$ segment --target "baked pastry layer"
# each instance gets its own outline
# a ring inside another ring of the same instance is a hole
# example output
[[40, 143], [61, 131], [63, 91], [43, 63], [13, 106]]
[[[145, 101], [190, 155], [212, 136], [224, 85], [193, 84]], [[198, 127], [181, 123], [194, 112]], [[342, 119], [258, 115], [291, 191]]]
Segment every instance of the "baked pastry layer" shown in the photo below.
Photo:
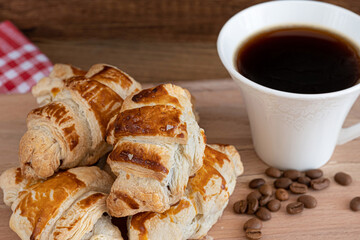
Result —
[[141, 89], [141, 85], [125, 73], [111, 65], [98, 64], [94, 65], [86, 72], [64, 64], [54, 65], [54, 69], [49, 77], [43, 79], [33, 89], [34, 96], [40, 98], [39, 102], [47, 104], [33, 110], [28, 114], [27, 121], [28, 130], [20, 140], [19, 155], [22, 172], [27, 178], [40, 178], [44, 179], [51, 176], [60, 169], [66, 169], [78, 166], [85, 166], [94, 164], [100, 157], [111, 150], [111, 146], [105, 142], [105, 136], [107, 125], [112, 117], [119, 112], [124, 98], [132, 93]]
[[204, 131], [199, 127], [194, 115], [189, 92], [181, 87], [170, 84], [164, 84], [153, 88], [143, 90], [126, 98], [120, 112], [109, 122], [107, 133], [107, 142], [113, 145], [114, 149], [109, 155], [107, 162], [117, 177], [107, 200], [107, 204], [111, 214], [118, 217], [127, 216], [146, 211], [164, 212], [172, 205], [179, 201], [183, 195], [188, 181], [189, 176], [193, 175], [202, 165], [205, 143]]
[[[11, 207], [13, 213], [10, 219], [10, 228], [17, 233], [21, 239], [42, 239], [46, 240], [55, 239], [122, 239], [120, 231], [116, 227], [111, 224], [109, 216], [102, 215], [107, 212], [106, 203], [106, 199], [110, 190], [113, 180], [107, 173], [94, 166], [95, 167], [80, 167], [61, 172], [46, 180], [27, 180], [21, 173], [20, 168], [15, 168], [9, 169], [2, 174], [0, 178], [0, 186], [3, 190], [4, 194], [4, 202]], [[108, 234], [98, 227], [108, 229]]]
[[129, 218], [128, 223], [129, 238], [132, 240], [165, 240], [170, 239], [175, 240], [196, 239], [200, 239], [205, 236], [210, 229], [217, 221], [222, 214], [229, 201], [230, 196], [234, 190], [236, 182], [236, 177], [243, 173], [243, 167], [238, 153], [234, 147], [229, 145], [216, 145], [207, 145], [205, 151], [204, 164], [190, 179], [184, 195], [179, 202], [163, 213], [147, 212], [143, 213], [139, 213]]

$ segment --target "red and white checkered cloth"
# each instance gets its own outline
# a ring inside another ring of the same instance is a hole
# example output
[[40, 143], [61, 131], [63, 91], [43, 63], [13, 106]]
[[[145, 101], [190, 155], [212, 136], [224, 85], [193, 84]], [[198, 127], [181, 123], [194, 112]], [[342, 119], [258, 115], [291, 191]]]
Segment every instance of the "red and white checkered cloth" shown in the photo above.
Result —
[[45, 76], [48, 76], [52, 68], [52, 64], [46, 56], [33, 44], [9, 21], [0, 23], [0, 93], [24, 93], [30, 91], [31, 87], [38, 81]]

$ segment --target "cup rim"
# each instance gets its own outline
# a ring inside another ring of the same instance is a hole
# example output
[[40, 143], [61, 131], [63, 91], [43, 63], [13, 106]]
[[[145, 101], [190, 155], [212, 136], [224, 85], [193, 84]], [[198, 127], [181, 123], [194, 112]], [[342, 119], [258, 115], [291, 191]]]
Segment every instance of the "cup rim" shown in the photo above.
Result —
[[345, 14], [352, 15], [355, 17], [360, 18], [360, 15], [357, 14], [347, 9], [338, 6], [333, 4], [315, 1], [309, 0], [298, 0], [284, 1], [273, 1], [253, 5], [240, 11], [227, 20], [221, 29], [218, 36], [217, 41], [217, 51], [221, 61], [224, 66], [230, 74], [240, 81], [251, 87], [268, 94], [275, 95], [281, 97], [293, 99], [304, 99], [308, 100], [313, 99], [317, 99], [332, 98], [342, 96], [358, 90], [360, 91], [360, 82], [348, 88], [342, 90], [331, 92], [325, 93], [311, 94], [297, 93], [287, 92], [270, 88], [259, 84], [249, 79], [243, 75], [238, 72], [233, 64], [229, 64], [222, 50], [222, 44], [225, 28], [229, 26], [238, 16], [251, 9], [266, 5], [288, 4], [297, 3], [315, 5], [320, 5], [325, 6], [341, 11]]

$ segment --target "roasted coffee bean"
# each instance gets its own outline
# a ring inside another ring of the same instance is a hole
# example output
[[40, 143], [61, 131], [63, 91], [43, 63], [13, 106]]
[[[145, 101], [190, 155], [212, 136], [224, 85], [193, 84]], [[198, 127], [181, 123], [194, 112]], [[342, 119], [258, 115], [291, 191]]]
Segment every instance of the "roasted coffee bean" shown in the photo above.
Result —
[[248, 201], [252, 198], [257, 199], [255, 200], [259, 200], [261, 197], [262, 196], [260, 192], [258, 191], [254, 191], [252, 192], [247, 195], [247, 199]]
[[283, 177], [288, 178], [292, 180], [296, 180], [297, 178], [301, 176], [301, 172], [300, 172], [296, 170], [287, 170], [285, 171], [284, 172]]
[[302, 176], [298, 178], [297, 181], [299, 183], [304, 184], [308, 186], [310, 186], [311, 179], [310, 178], [305, 176]]
[[280, 200], [281, 201], [285, 201], [289, 199], [289, 195], [287, 191], [288, 190], [282, 189], [284, 188], [280, 188], [276, 190], [275, 195], [276, 199]]
[[256, 213], [256, 216], [260, 219], [264, 221], [270, 220], [271, 218], [271, 213], [268, 209], [264, 207], [260, 207]]
[[262, 195], [267, 196], [272, 195], [272, 191], [273, 191], [271, 186], [269, 184], [266, 184], [262, 185], [259, 189], [259, 191]]
[[253, 217], [254, 218], [251, 218], [244, 223], [243, 229], [246, 231], [248, 229], [261, 229], [263, 225], [261, 221], [257, 218]]
[[252, 180], [249, 182], [249, 187], [253, 189], [256, 189], [265, 184], [265, 180], [261, 178], [257, 178]]
[[282, 177], [283, 178], [277, 178], [279, 179], [275, 180], [274, 185], [276, 188], [280, 188], [287, 189], [290, 185], [292, 182], [292, 180], [291, 179]]
[[272, 212], [276, 212], [280, 209], [281, 205], [281, 202], [279, 200], [275, 199], [274, 199], [270, 201], [269, 201], [267, 205], [267, 208]]
[[350, 203], [350, 209], [353, 211], [360, 211], [360, 197], [356, 197], [352, 199]]
[[302, 212], [304, 208], [304, 204], [301, 202], [295, 202], [288, 204], [286, 208], [288, 213], [291, 214], [297, 214]]
[[259, 205], [261, 206], [265, 206], [271, 199], [271, 195], [265, 195], [261, 197], [259, 201]]
[[317, 178], [319, 179], [315, 179], [311, 180], [311, 187], [315, 190], [322, 190], [326, 188], [330, 185], [330, 180], [327, 178]]
[[343, 172], [338, 172], [334, 177], [335, 181], [339, 184], [345, 186], [347, 186], [351, 184], [352, 182], [352, 177], [350, 175]]
[[318, 169], [311, 169], [313, 170], [309, 170], [305, 172], [306, 176], [312, 179], [316, 179], [322, 177], [323, 175], [323, 174], [322, 170]]
[[233, 208], [234, 212], [240, 214], [246, 213], [247, 207], [247, 201], [245, 200], [239, 200], [241, 201], [236, 201], [238, 202], [234, 203]]
[[280, 170], [273, 167], [270, 167], [266, 169], [265, 174], [270, 177], [277, 178], [281, 177], [282, 175], [282, 171], [280, 171]]
[[252, 198], [248, 200], [247, 213], [248, 214], [253, 214], [258, 210], [259, 206], [258, 200], [254, 198]]
[[247, 238], [253, 240], [261, 239], [262, 235], [262, 234], [261, 230], [255, 229], [250, 229], [250, 228], [246, 230], [245, 233]]
[[307, 195], [303, 195], [299, 197], [298, 197], [297, 201], [303, 203], [305, 208], [315, 208], [317, 205], [317, 201], [313, 196]]
[[297, 182], [293, 182], [290, 186], [290, 191], [295, 194], [303, 194], [307, 192], [308, 191], [308, 187], [304, 184], [299, 183]]

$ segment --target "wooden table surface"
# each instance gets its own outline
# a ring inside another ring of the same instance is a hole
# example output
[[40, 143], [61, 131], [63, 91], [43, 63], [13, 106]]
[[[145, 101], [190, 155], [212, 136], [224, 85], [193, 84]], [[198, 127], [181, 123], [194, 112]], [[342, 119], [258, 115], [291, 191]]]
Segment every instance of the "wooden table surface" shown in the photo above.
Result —
[[[353, 212], [349, 210], [349, 201], [354, 197], [360, 195], [360, 138], [344, 145], [337, 147], [333, 156], [328, 164], [322, 168], [326, 177], [331, 178], [331, 184], [328, 189], [318, 192], [310, 191], [310, 194], [316, 197], [319, 205], [314, 209], [307, 209], [301, 214], [294, 216], [288, 215], [285, 210], [285, 204], [283, 204], [279, 212], [272, 214], [272, 220], [264, 222], [263, 233], [263, 240], [315, 239], [337, 240], [342, 239], [360, 239], [360, 212]], [[232, 144], [236, 146], [241, 155], [245, 170], [244, 174], [238, 178], [236, 188], [222, 217], [209, 233], [216, 240], [245, 239], [242, 225], [250, 217], [246, 215], [237, 215], [233, 213], [232, 206], [235, 201], [245, 198], [250, 191], [246, 184], [252, 179], [258, 177], [265, 177], [263, 173], [267, 166], [259, 159], [254, 151], [251, 139], [248, 118], [242, 101], [241, 95], [234, 82], [228, 79], [221, 80], [209, 80], [178, 83], [180, 85], [189, 89], [196, 99], [196, 108], [200, 115], [200, 124], [205, 130], [209, 143], [223, 143]], [[36, 105], [33, 97], [29, 94], [22, 95], [0, 96], [0, 173], [8, 168], [19, 165], [17, 154], [19, 140], [26, 129], [25, 118], [28, 112]], [[0, 192], [0, 239], [18, 239], [15, 233], [10, 230], [8, 223], [11, 213], [10, 209], [4, 205]], [[354, 181], [349, 187], [340, 186], [334, 182], [333, 177], [337, 171], [344, 171], [352, 175]], [[358, 100], [347, 118], [345, 126], [360, 120], [360, 100]], [[290, 200], [294, 200], [296, 196], [292, 196]]]

